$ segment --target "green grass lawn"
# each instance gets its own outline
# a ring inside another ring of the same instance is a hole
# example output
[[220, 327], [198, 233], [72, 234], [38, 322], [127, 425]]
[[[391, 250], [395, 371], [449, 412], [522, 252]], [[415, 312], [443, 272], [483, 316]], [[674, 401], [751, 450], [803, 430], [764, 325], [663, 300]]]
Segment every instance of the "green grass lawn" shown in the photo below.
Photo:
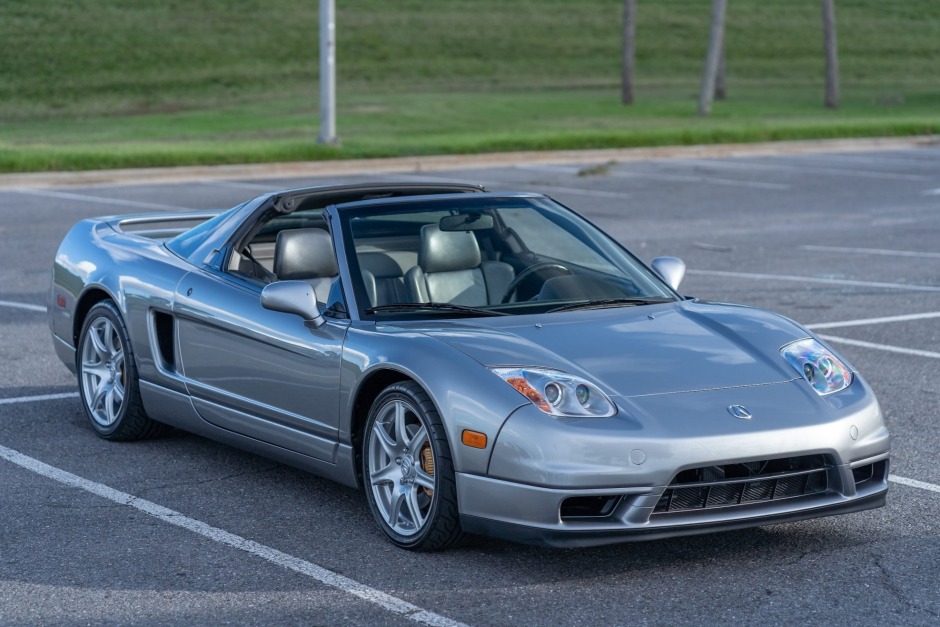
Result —
[[939, 133], [940, 121], [940, 3], [935, 0], [838, 0], [843, 106], [835, 112], [822, 108], [822, 47], [819, 0], [739, 0], [729, 3], [727, 48], [729, 100], [717, 103], [709, 119], [695, 116], [697, 88], [708, 33], [709, 0], [639, 0], [636, 106], [619, 105], [620, 0], [420, 0], [338, 0], [338, 148], [317, 146], [316, 0], [74, 0], [66, 4], [32, 0], [3, 0], [0, 11], [0, 171], [16, 171], [343, 158], [509, 150], [615, 147], [781, 139]]

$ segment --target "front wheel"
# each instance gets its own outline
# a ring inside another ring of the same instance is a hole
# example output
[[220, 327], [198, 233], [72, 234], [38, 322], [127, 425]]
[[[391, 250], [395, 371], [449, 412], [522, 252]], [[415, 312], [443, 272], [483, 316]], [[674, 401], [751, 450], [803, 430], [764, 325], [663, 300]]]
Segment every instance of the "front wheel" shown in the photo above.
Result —
[[107, 300], [98, 303], [90, 309], [83, 324], [76, 356], [80, 395], [85, 413], [97, 434], [105, 439], [121, 441], [137, 440], [155, 435], [164, 428], [145, 414], [140, 398], [135, 360], [126, 327], [119, 311], [113, 302]]
[[414, 382], [402, 382], [386, 388], [373, 403], [365, 428], [363, 448], [363, 474], [367, 499], [374, 518], [391, 542], [402, 548], [426, 551], [445, 549], [458, 543], [463, 535], [459, 522], [454, 471], [446, 434], [438, 412], [424, 390]]

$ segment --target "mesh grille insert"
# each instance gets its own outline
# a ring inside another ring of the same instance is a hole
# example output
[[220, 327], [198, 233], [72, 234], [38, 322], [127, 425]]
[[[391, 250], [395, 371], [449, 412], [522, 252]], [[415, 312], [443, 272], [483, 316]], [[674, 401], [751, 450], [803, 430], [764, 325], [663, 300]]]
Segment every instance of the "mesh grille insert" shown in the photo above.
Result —
[[824, 493], [828, 487], [828, 469], [832, 466], [826, 456], [820, 455], [805, 456], [695, 468], [680, 472], [664, 492], [654, 509], [654, 513], [667, 513], [721, 507], [734, 506]]

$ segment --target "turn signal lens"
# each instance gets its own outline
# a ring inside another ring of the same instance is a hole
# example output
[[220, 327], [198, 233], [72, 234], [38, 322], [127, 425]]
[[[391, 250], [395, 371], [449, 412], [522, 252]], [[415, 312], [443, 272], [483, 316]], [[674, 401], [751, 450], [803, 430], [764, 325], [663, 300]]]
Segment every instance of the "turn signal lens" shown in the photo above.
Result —
[[463, 430], [461, 440], [463, 444], [471, 448], [484, 449], [487, 444], [487, 436], [483, 433], [470, 430]]
[[547, 413], [551, 413], [551, 408], [545, 398], [534, 389], [524, 377], [507, 377], [505, 381], [543, 411]]

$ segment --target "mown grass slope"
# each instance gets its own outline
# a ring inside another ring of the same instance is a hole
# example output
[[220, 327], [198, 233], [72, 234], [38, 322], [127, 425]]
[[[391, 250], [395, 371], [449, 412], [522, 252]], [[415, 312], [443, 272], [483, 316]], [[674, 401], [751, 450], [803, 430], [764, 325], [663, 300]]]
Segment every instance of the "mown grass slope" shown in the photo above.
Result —
[[936, 0], [838, 0], [843, 107], [835, 112], [822, 109], [822, 43], [819, 0], [739, 0], [729, 3], [727, 46], [729, 97], [707, 121], [694, 117], [695, 99], [708, 32], [709, 0], [638, 0], [637, 105], [625, 109], [618, 103], [621, 2], [617, 0], [394, 0], [337, 0], [339, 149], [317, 147], [317, 0], [71, 0], [68, 4], [33, 0], [3, 0], [0, 11], [0, 170], [19, 170], [275, 160], [535, 148], [562, 148], [935, 132], [940, 130], [940, 6]]

